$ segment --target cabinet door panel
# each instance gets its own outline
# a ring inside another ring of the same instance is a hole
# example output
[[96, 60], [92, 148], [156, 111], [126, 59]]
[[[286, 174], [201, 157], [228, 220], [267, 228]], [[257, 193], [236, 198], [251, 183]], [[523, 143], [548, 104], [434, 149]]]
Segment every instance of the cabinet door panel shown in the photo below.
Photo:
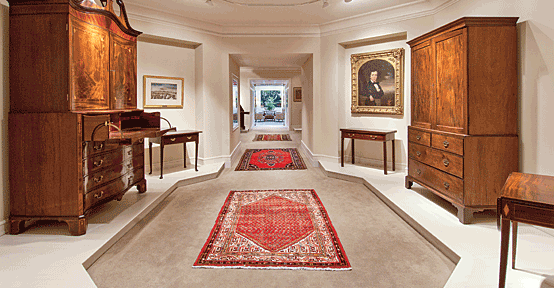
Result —
[[448, 33], [441, 37], [437, 37], [435, 46], [436, 52], [436, 75], [437, 79], [436, 116], [436, 129], [439, 130], [457, 133], [464, 133], [466, 129], [466, 105], [465, 107], [466, 89], [464, 83], [467, 83], [466, 78], [466, 63], [465, 34], [463, 29]]
[[107, 30], [86, 23], [70, 16], [70, 29], [70, 88], [71, 110], [108, 109], [109, 105], [108, 86], [109, 76], [108, 72], [109, 66], [109, 34]]
[[111, 106], [112, 109], [133, 109], [137, 107], [136, 82], [137, 74], [136, 55], [136, 42], [124, 39], [112, 33], [110, 42], [111, 50], [110, 84]]
[[412, 125], [424, 128], [431, 128], [432, 119], [434, 112], [432, 109], [434, 102], [434, 95], [433, 90], [434, 76], [432, 50], [430, 42], [426, 42], [412, 49], [412, 97], [411, 101], [412, 105]]

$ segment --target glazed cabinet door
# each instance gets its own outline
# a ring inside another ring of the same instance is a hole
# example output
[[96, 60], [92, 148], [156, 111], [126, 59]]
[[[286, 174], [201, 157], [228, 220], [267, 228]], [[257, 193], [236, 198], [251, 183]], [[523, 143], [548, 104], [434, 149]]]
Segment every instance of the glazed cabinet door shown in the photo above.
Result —
[[412, 48], [411, 66], [412, 72], [412, 98], [411, 105], [412, 116], [411, 125], [429, 129], [430, 129], [433, 122], [434, 110], [434, 71], [433, 50], [429, 40]]
[[467, 89], [465, 83], [467, 83], [466, 63], [466, 43], [467, 36], [464, 29], [461, 29], [436, 37], [435, 41], [436, 61], [436, 81], [437, 85], [436, 94], [436, 129], [443, 131], [457, 133], [466, 133], [466, 101]]
[[115, 34], [111, 34], [110, 45], [111, 50], [110, 57], [111, 58], [110, 65], [110, 87], [111, 109], [134, 109], [137, 107], [136, 82], [137, 76], [136, 41], [125, 39]]
[[70, 15], [69, 25], [70, 53], [69, 57], [70, 69], [70, 92], [68, 96], [70, 99], [70, 109], [74, 111], [87, 110], [109, 109], [109, 103], [109, 32], [97, 26], [93, 26]]

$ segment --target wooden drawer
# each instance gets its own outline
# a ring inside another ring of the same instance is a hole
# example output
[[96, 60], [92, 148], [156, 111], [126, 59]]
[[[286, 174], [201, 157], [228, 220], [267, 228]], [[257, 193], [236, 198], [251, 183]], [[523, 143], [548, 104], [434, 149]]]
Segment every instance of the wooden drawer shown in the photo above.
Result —
[[120, 147], [119, 143], [115, 142], [111, 142], [91, 141], [85, 141], [87, 142], [83, 142], [83, 159], [91, 157], [97, 154], [114, 150], [119, 149], [120, 149]]
[[409, 157], [417, 160], [423, 163], [438, 169], [454, 175], [458, 177], [463, 178], [463, 158], [455, 154], [450, 153], [431, 148], [426, 146], [420, 145], [413, 143], [409, 143], [409, 152], [408, 150]]
[[122, 163], [125, 159], [123, 149], [118, 149], [109, 152], [96, 155], [83, 160], [83, 176], [89, 175], [98, 171], [108, 168], [108, 167]]
[[101, 186], [91, 191], [85, 195], [85, 211], [92, 207], [97, 203], [106, 199], [110, 197], [118, 194], [125, 190], [127, 177], [121, 177], [117, 179], [110, 182], [103, 186]]
[[144, 169], [143, 167], [139, 167], [129, 172], [127, 176], [128, 178], [128, 187], [129, 187], [144, 179]]
[[197, 135], [177, 135], [173, 137], [173, 136], [168, 135], [164, 137], [162, 137], [163, 144], [166, 145], [170, 144], [183, 143], [197, 141]]
[[430, 146], [431, 137], [430, 133], [421, 131], [419, 130], [413, 129], [409, 126], [408, 133], [408, 138], [409, 142], [417, 143], [422, 145], [429, 146]]
[[432, 141], [431, 146], [438, 149], [458, 154], [463, 156], [464, 155], [463, 151], [464, 147], [464, 139], [459, 137], [451, 136], [440, 134], [436, 134], [432, 133]]
[[416, 180], [418, 180], [448, 197], [460, 203], [463, 203], [463, 180], [431, 167], [417, 161], [413, 159], [409, 159], [408, 162], [409, 169], [408, 174]]
[[100, 126], [94, 134], [94, 138], [92, 138], [94, 130], [98, 125], [102, 125], [106, 122], [110, 122], [110, 117], [109, 113], [104, 115], [82, 115], [83, 137], [83, 141], [103, 141], [109, 139], [109, 126]]
[[[120, 177], [124, 175], [129, 171], [133, 169], [130, 161], [125, 163], [120, 163], [116, 165], [112, 165], [112, 166], [97, 172], [88, 175], [83, 178], [84, 184], [85, 193], [87, 193], [95, 188]], [[131, 169], [127, 168], [131, 166]]]

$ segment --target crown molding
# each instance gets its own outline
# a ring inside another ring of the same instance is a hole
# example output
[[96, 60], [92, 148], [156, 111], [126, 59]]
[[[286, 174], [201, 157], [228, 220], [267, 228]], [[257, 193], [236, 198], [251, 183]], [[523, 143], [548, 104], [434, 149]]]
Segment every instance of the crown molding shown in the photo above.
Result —
[[233, 25], [223, 25], [187, 18], [164, 11], [158, 10], [154, 7], [148, 7], [130, 3], [126, 5], [129, 18], [136, 20], [158, 25], [163, 25], [193, 32], [208, 34], [221, 37], [324, 37], [398, 22], [433, 15], [461, 0], [421, 0], [416, 2], [400, 5], [356, 16], [325, 23], [318, 25], [254, 25], [249, 26]]

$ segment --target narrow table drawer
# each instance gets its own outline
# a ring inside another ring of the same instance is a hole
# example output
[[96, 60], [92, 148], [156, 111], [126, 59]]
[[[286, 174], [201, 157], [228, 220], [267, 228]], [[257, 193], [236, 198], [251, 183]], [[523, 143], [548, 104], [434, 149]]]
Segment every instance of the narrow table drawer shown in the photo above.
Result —
[[409, 143], [409, 157], [417, 160], [423, 163], [438, 169], [454, 175], [458, 177], [463, 178], [463, 157], [454, 154], [431, 148], [426, 146], [420, 145], [413, 143]]
[[386, 139], [385, 135], [378, 135], [362, 133], [344, 132], [343, 131], [344, 138], [348, 138], [366, 140], [381, 141], [385, 141]]
[[422, 145], [429, 146], [430, 146], [431, 137], [430, 133], [421, 131], [419, 130], [413, 129], [409, 126], [408, 133], [408, 138], [409, 142], [417, 143]]
[[418, 180], [448, 197], [462, 204], [463, 196], [463, 180], [431, 167], [417, 161], [413, 159], [409, 158], [408, 162], [409, 169], [408, 174], [416, 180]]
[[183, 143], [197, 141], [198, 135], [194, 134], [192, 135], [166, 135], [162, 137], [163, 144], [165, 145], [179, 143]]

